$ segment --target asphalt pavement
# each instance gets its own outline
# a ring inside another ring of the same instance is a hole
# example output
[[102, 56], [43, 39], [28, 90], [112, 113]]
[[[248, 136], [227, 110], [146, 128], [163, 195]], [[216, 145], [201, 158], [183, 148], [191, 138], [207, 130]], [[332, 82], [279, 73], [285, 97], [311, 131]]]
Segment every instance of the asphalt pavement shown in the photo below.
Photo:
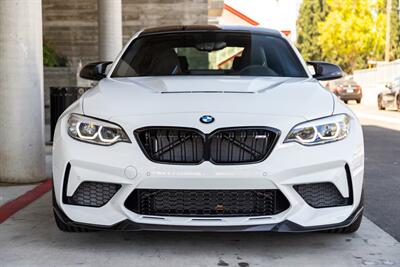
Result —
[[366, 203], [364, 215], [399, 241], [400, 241], [400, 112], [394, 111], [379, 111], [376, 107], [359, 105], [353, 104], [349, 105], [359, 117], [363, 125], [366, 158], [365, 163], [365, 201]]

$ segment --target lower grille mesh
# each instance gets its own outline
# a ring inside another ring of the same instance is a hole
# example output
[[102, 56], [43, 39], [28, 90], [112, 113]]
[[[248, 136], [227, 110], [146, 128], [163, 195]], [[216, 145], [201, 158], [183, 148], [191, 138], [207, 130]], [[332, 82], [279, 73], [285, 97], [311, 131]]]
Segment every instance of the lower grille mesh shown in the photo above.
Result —
[[89, 182], [82, 182], [76, 190], [72, 197], [67, 197], [67, 204], [86, 206], [95, 207], [100, 207], [106, 204], [115, 194], [119, 189], [122, 185], [109, 183]]
[[169, 216], [191, 216], [195, 217], [232, 216], [254, 216], [273, 215], [281, 212], [285, 210], [289, 207], [289, 202], [279, 190], [167, 190], [145, 189], [135, 189], [125, 202], [125, 206], [136, 213], [144, 215]]
[[349, 205], [349, 199], [343, 197], [334, 184], [328, 182], [325, 183], [319, 183], [307, 184], [295, 185], [294, 188], [305, 201], [306, 203], [315, 208], [322, 208], [329, 207], [342, 206]]

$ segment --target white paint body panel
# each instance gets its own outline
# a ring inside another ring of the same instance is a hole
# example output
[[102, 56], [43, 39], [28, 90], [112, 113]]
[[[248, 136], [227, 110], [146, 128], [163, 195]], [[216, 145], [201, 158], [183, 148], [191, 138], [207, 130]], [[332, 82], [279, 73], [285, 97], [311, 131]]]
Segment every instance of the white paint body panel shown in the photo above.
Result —
[[[206, 76], [179, 77], [105, 78], [65, 112], [58, 122], [54, 139], [53, 168], [55, 194], [58, 205], [71, 220], [82, 223], [110, 226], [127, 219], [140, 223], [186, 226], [227, 226], [271, 224], [289, 220], [302, 226], [317, 226], [339, 223], [347, 219], [359, 204], [362, 190], [364, 166], [364, 152], [361, 126], [353, 113], [335, 97], [312, 78], [295, 78]], [[269, 157], [260, 163], [243, 165], [215, 165], [209, 162], [204, 162], [198, 165], [170, 165], [151, 162], [142, 152], [133, 134], [134, 130], [147, 126], [175, 126], [196, 128], [207, 134], [221, 127], [253, 126], [267, 126], [281, 130], [281, 136]], [[188, 217], [158, 217], [135, 214], [124, 207], [124, 201], [135, 188], [174, 189], [280, 189], [290, 202], [290, 207], [285, 211], [274, 216], [254, 217], [224, 217], [207, 220]], [[288, 133], [296, 124], [309, 120], [342, 113], [348, 114], [352, 120], [350, 134], [343, 140], [328, 144], [308, 147], [295, 143], [282, 143]], [[118, 143], [108, 147], [78, 142], [67, 135], [66, 122], [70, 113], [78, 113], [111, 121], [120, 125], [128, 135], [132, 143]], [[65, 169], [68, 163], [72, 165], [66, 195], [71, 196], [82, 181], [92, 181], [118, 183], [123, 186], [105, 206], [98, 208], [64, 205], [61, 200]], [[308, 205], [292, 187], [296, 184], [322, 182], [333, 182], [344, 197], [350, 196], [344, 167], [347, 163], [350, 169], [354, 196], [354, 205], [340, 207], [316, 209]], [[198, 119], [206, 113], [215, 117], [215, 122], [203, 125]], [[127, 178], [126, 167], [136, 170], [135, 178]]]

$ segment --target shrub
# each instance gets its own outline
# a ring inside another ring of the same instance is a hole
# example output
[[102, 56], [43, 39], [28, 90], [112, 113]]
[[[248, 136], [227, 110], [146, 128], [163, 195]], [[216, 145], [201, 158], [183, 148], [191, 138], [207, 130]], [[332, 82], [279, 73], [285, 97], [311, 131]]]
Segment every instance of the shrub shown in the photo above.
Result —
[[43, 63], [45, 67], [63, 67], [67, 66], [68, 61], [66, 57], [62, 55], [57, 54], [57, 53], [51, 43], [45, 40], [43, 42]]

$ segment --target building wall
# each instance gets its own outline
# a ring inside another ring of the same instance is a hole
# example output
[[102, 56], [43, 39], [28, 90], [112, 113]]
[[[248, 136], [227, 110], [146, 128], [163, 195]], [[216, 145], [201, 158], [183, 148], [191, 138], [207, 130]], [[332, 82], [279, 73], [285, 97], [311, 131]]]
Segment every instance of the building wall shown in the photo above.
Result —
[[[69, 60], [72, 66], [76, 66], [81, 59], [84, 64], [88, 62], [97, 60], [98, 56], [98, 51], [97, 42], [98, 38], [97, 23], [97, 0], [43, 0], [43, 31], [44, 39], [54, 47], [58, 53], [65, 55]], [[144, 27], [177, 24], [206, 24], [208, 19], [208, 0], [122, 0], [123, 20], [123, 35], [124, 43], [138, 30]]]
[[208, 23], [211, 24], [218, 24], [218, 21], [220, 17], [222, 14], [224, 6], [224, 0], [208, 0]]
[[[45, 40], [59, 53], [67, 57], [70, 66], [63, 68], [44, 68], [44, 77], [45, 115], [45, 123], [48, 124], [50, 119], [50, 111], [49, 107], [50, 103], [50, 92], [49, 87], [68, 87], [77, 85], [77, 72], [79, 71], [78, 64], [81, 59], [83, 65], [84, 64], [98, 60], [97, 0], [42, 0], [43, 16], [43, 35]], [[123, 22], [123, 37], [124, 43], [137, 31], [144, 27], [177, 24], [206, 24], [208, 19], [208, 0], [122, 0]], [[49, 136], [49, 129], [47, 129], [46, 139], [48, 142]]]

